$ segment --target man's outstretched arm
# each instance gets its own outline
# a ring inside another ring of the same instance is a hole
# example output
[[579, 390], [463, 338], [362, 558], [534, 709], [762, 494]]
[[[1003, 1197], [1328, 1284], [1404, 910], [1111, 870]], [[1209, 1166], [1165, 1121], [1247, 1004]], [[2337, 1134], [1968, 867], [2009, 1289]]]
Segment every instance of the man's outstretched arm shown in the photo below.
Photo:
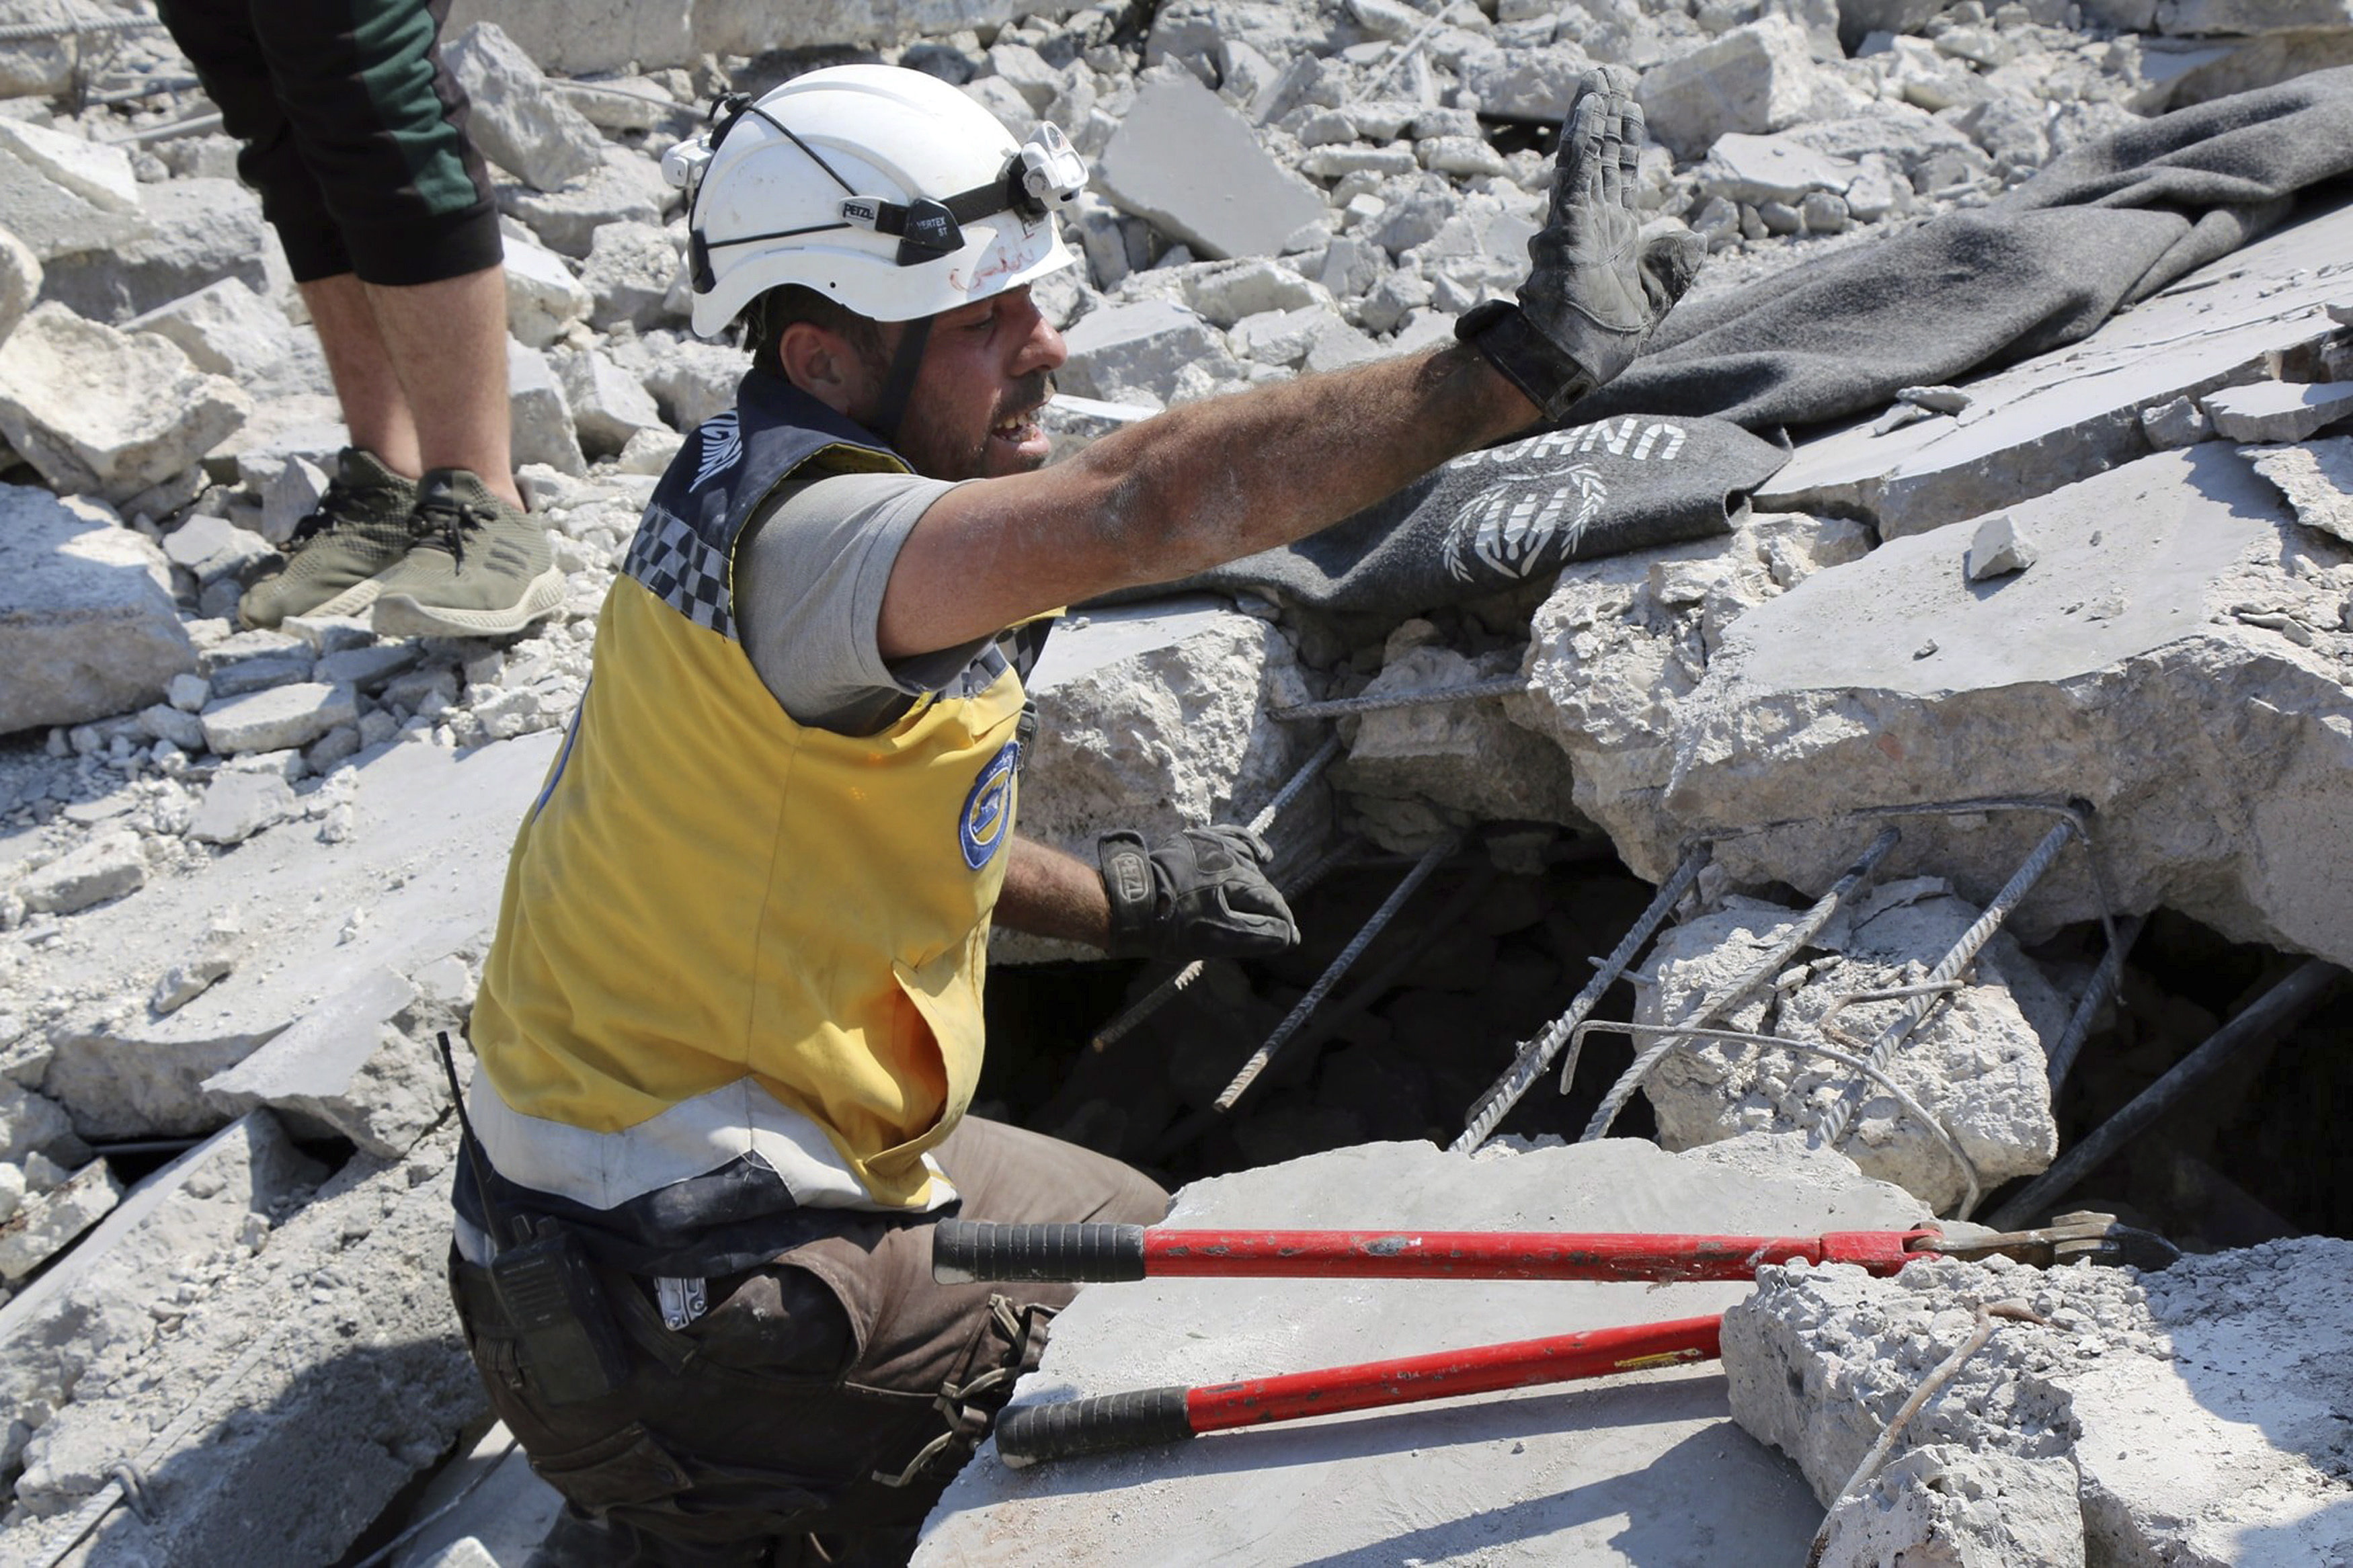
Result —
[[881, 607], [879, 639], [885, 657], [904, 657], [981, 637], [1026, 617], [1118, 589], [1170, 580], [1303, 537], [1373, 504], [1453, 457], [1509, 437], [1622, 371], [1696, 270], [1694, 239], [1641, 245], [1632, 175], [1644, 136], [1630, 74], [1609, 68], [1588, 74], [1565, 128], [1547, 224], [1530, 246], [1534, 267], [1514, 307], [1483, 308], [1462, 322], [1471, 342], [1177, 408], [1103, 439], [1064, 466], [964, 485], [935, 500], [911, 532], [894, 564]]

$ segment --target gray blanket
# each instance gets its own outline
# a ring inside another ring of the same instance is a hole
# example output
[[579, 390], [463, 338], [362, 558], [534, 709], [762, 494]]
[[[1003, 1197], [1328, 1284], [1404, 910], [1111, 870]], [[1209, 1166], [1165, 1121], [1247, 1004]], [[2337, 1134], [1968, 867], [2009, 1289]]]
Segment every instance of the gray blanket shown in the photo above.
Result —
[[2082, 339], [2113, 313], [2253, 238], [2291, 212], [2299, 193], [2353, 172], [2353, 67], [2170, 113], [2071, 152], [1993, 204], [1906, 227], [1672, 313], [1642, 360], [1575, 410], [1578, 426], [1475, 455], [1309, 540], [1229, 563], [1187, 585], [1266, 592], [1310, 608], [1397, 616], [1488, 595], [1567, 563], [1722, 532], [1743, 500], [1784, 461], [1783, 428], [1824, 424], [1879, 409], [1903, 386], [1947, 382]]

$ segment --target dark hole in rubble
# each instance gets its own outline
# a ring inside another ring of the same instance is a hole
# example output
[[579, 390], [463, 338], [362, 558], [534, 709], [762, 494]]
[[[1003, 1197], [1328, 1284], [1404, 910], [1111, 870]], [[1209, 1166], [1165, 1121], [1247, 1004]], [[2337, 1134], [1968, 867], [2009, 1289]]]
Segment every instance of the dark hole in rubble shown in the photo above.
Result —
[[[1215, 964], [1157, 1015], [1100, 1053], [1091, 1037], [1168, 972], [1145, 963], [1003, 966], [991, 973], [987, 999], [990, 1047], [976, 1110], [1128, 1160], [1169, 1185], [1364, 1142], [1422, 1139], [1446, 1145], [1521, 1044], [1559, 1015], [1653, 891], [1615, 861], [1552, 867], [1541, 875], [1503, 874], [1455, 928], [1433, 932], [1429, 921], [1479, 866], [1474, 848], [1433, 876], [1230, 1113], [1177, 1149], [1168, 1136], [1214, 1099], [1397, 883], [1403, 862], [1366, 865], [1336, 873], [1300, 902], [1303, 945], [1280, 960]], [[2058, 1207], [2116, 1209], [2199, 1251], [2301, 1234], [2353, 1235], [2353, 1146], [2337, 1135], [2343, 1109], [2353, 1106], [2353, 990], [2344, 990], [2272, 1045], [2252, 1048], [2086, 1178]], [[2089, 1037], [2058, 1106], [2063, 1152], [2079, 1142], [2295, 966], [2294, 956], [2228, 940], [2177, 912], [2154, 914], [2126, 968], [2120, 1002]], [[1568, 1097], [1547, 1072], [1501, 1125], [1499, 1133], [1575, 1139], [1634, 1052], [1624, 1036], [1591, 1034]], [[2070, 928], [2035, 951], [2072, 996], [2101, 952], [2097, 925]], [[1648, 1103], [1638, 1094], [1613, 1128], [1613, 1136], [1654, 1136]], [[1621, 982], [1592, 1016], [1620, 1021], [1631, 1015], [1632, 987]], [[1335, 1028], [1333, 1018], [1368, 981], [1377, 987], [1370, 1003]]]
[[[2242, 1048], [2220, 1072], [2086, 1177], [2062, 1207], [2130, 1210], [2193, 1251], [2217, 1249], [2299, 1234], [2353, 1236], [2353, 1146], [2343, 1137], [2343, 1117], [2353, 1105], [2353, 1058], [2343, 1046], [2353, 1035], [2353, 990], [2341, 985], [2318, 1007], [2273, 1042]], [[2062, 1151], [2072, 1148], [2212, 1035], [2217, 1026], [2279, 983], [2301, 960], [2268, 948], [2233, 942], [2179, 913], [2161, 910], [2152, 916], [2127, 964], [2112, 1020], [2092, 1034], [2057, 1106]]]
[[[1424, 1139], [1444, 1145], [1461, 1132], [1468, 1110], [1509, 1065], [1518, 1047], [1558, 1016], [1653, 894], [1616, 860], [1551, 866], [1541, 874], [1499, 873], [1465, 917], [1440, 931], [1430, 923], [1485, 859], [1474, 847], [1433, 874], [1229, 1114], [1179, 1149], [1164, 1143], [1185, 1119], [1209, 1105], [1395, 887], [1408, 862], [1387, 859], [1335, 872], [1297, 904], [1303, 943], [1275, 961], [1215, 963], [1156, 1015], [1100, 1053], [1089, 1047], [1092, 1034], [1168, 973], [1166, 965], [1071, 964], [993, 968], [987, 992], [989, 1049], [975, 1109], [1131, 1161], [1173, 1187], [1187, 1181], [1366, 1142]], [[1621, 1037], [1588, 1037], [1573, 1094], [1564, 1100], [1548, 1073], [1501, 1125], [1500, 1134], [1576, 1136], [1633, 1050]], [[1606, 995], [1595, 1016], [1629, 1017], [1632, 988], [1622, 983]], [[1649, 1136], [1651, 1119], [1639, 1100], [1618, 1123], [1619, 1135]], [[1365, 985], [1376, 987], [1370, 1003], [1342, 1021], [1339, 1016]]]

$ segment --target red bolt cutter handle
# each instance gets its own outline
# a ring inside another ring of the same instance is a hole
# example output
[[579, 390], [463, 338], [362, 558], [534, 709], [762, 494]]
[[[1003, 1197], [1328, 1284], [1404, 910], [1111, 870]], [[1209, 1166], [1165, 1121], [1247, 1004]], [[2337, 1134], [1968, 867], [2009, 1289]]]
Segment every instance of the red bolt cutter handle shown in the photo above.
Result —
[[1830, 1233], [1808, 1238], [1680, 1235], [1401, 1231], [1231, 1231], [1159, 1229], [1105, 1224], [1005, 1225], [950, 1219], [934, 1226], [934, 1276], [942, 1282], [1000, 1280], [1112, 1281], [1168, 1277], [1359, 1278], [1671, 1281], [1750, 1280], [1758, 1266], [1795, 1261], [1854, 1263], [1877, 1275], [1891, 1275], [1912, 1259], [1933, 1253], [1939, 1233], [1930, 1229]]
[[999, 1417], [995, 1431], [1001, 1458], [1018, 1468], [1043, 1460], [1169, 1443], [1217, 1430], [1594, 1377], [1719, 1357], [1720, 1315], [1665, 1322], [1582, 1331], [1485, 1347], [1189, 1388], [1179, 1385], [1017, 1407]]

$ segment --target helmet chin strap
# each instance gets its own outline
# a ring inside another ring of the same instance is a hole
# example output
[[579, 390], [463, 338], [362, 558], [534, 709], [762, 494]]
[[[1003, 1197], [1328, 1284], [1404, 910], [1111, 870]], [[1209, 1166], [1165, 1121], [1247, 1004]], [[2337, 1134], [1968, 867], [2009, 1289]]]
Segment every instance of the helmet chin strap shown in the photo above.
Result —
[[924, 353], [934, 318], [926, 316], [908, 321], [896, 349], [872, 427], [886, 440], [896, 446], [899, 429]]

